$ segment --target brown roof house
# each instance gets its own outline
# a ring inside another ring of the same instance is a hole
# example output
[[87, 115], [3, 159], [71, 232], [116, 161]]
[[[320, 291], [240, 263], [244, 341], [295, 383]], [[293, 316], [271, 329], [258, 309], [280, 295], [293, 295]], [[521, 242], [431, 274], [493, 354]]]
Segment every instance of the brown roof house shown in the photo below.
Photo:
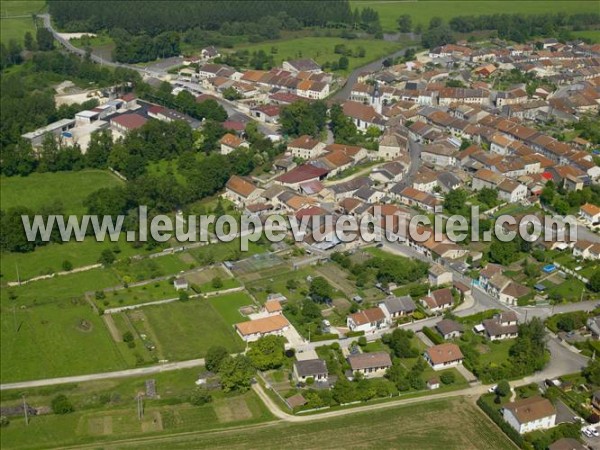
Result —
[[310, 360], [303, 360], [294, 362], [293, 370], [294, 378], [299, 382], [306, 382], [308, 378], [312, 378], [315, 382], [326, 382], [328, 378], [328, 370], [325, 361], [318, 359], [312, 359]]
[[221, 154], [226, 155], [240, 148], [249, 148], [249, 144], [247, 142], [231, 133], [227, 133], [221, 138], [219, 142], [221, 147]]
[[388, 320], [383, 310], [378, 307], [376, 307], [356, 312], [347, 317], [347, 327], [353, 332], [358, 332], [373, 333], [378, 330], [386, 328], [389, 324]]
[[363, 374], [366, 378], [383, 377], [388, 369], [392, 366], [392, 362], [390, 356], [387, 352], [381, 351], [382, 352], [363, 353], [354, 355], [350, 355], [347, 359], [350, 365], [352, 373], [353, 374], [358, 372]]
[[237, 207], [244, 207], [247, 205], [258, 201], [263, 190], [255, 186], [252, 182], [245, 178], [235, 175], [233, 175], [226, 184], [226, 189], [223, 197], [233, 202]]
[[451, 343], [443, 343], [445, 344], [436, 345], [427, 349], [425, 353], [425, 358], [434, 370], [441, 370], [463, 364], [464, 357], [458, 345]]
[[536, 396], [506, 404], [503, 409], [503, 417], [506, 422], [521, 434], [539, 430], [549, 429], [555, 426], [556, 416], [556, 410], [553, 404], [549, 400], [539, 396]]
[[449, 319], [443, 319], [435, 325], [436, 329], [441, 336], [446, 340], [451, 339], [458, 337], [463, 333], [463, 326], [459, 323], [453, 320]]
[[295, 157], [307, 160], [316, 158], [325, 152], [325, 143], [322, 142], [307, 135], [303, 135], [289, 142], [286, 149]]
[[255, 341], [265, 336], [272, 335], [281, 335], [292, 326], [283, 315], [273, 315], [236, 324], [235, 326], [236, 330], [242, 339], [247, 342]]
[[451, 289], [449, 288], [442, 288], [429, 293], [428, 295], [421, 300], [421, 302], [425, 308], [432, 312], [438, 312], [452, 307], [454, 302]]

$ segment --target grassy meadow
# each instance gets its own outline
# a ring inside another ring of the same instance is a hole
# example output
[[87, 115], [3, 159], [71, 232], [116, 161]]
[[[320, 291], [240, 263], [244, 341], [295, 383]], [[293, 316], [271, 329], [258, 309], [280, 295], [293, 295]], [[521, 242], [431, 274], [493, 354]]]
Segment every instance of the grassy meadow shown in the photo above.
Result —
[[405, 13], [412, 16], [413, 24], [420, 24], [426, 27], [432, 17], [440, 17], [447, 21], [457, 16], [503, 14], [537, 14], [558, 13], [569, 14], [598, 12], [598, 2], [582, 0], [545, 1], [535, 0], [518, 1], [478, 0], [438, 0], [424, 1], [368, 0], [350, 0], [351, 9], [369, 7], [379, 12], [381, 23], [385, 32], [397, 32], [397, 18]]
[[6, 45], [10, 39], [15, 39], [22, 44], [24, 36], [28, 30], [35, 38], [35, 27], [31, 15], [35, 13], [42, 13], [45, 9], [45, 0], [36, 0], [18, 1], [14, 0], [6, 1], [0, 2], [0, 37], [0, 41]]

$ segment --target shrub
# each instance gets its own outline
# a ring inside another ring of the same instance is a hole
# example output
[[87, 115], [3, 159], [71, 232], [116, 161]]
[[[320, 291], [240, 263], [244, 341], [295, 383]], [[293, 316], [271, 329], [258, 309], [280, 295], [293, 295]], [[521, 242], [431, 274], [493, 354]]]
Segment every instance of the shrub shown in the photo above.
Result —
[[360, 336], [358, 340], [358, 345], [361, 347], [365, 347], [367, 344], [367, 340], [365, 336]]
[[70, 413], [74, 411], [74, 407], [69, 400], [65, 395], [61, 394], [53, 398], [51, 404], [52, 411], [56, 414], [61, 414], [61, 415]]
[[422, 331], [433, 343], [437, 345], [441, 344], [445, 341], [444, 340], [440, 334], [428, 327], [423, 327]]
[[485, 402], [483, 395], [477, 400], [477, 404], [502, 430], [518, 447], [523, 448], [524, 441], [521, 435], [504, 420], [498, 411], [491, 406]]
[[212, 397], [210, 393], [206, 388], [202, 387], [196, 387], [192, 392], [190, 396], [190, 400], [189, 400], [192, 405], [199, 406], [212, 402]]
[[446, 385], [449, 385], [454, 383], [455, 381], [455, 374], [452, 372], [444, 372], [440, 377], [441, 382]]

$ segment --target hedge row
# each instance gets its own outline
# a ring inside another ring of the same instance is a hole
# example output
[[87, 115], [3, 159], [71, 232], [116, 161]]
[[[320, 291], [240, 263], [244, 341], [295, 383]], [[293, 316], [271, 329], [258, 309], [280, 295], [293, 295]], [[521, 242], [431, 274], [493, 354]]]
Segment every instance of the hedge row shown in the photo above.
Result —
[[438, 333], [432, 329], [428, 327], [423, 327], [422, 331], [434, 344], [438, 345], [443, 343], [444, 341], [443, 337]]
[[354, 337], [363, 336], [365, 335], [364, 331], [350, 331], [345, 334], [348, 338]]
[[338, 339], [338, 335], [333, 333], [329, 333], [327, 334], [315, 335], [311, 335], [311, 342], [317, 342], [331, 340]]

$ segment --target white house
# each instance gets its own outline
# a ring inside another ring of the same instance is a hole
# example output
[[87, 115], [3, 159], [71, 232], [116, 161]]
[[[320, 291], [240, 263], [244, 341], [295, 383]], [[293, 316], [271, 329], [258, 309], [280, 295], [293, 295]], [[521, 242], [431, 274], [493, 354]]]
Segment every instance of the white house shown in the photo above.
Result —
[[580, 211], [579, 213], [582, 219], [586, 222], [590, 224], [595, 225], [600, 224], [600, 207], [594, 204], [586, 203], [580, 207]]
[[249, 342], [255, 341], [265, 336], [272, 335], [281, 335], [292, 326], [283, 315], [273, 315], [236, 324], [235, 327], [237, 332], [244, 341]]
[[539, 396], [536, 396], [506, 404], [503, 409], [503, 417], [506, 422], [517, 431], [522, 434], [537, 430], [543, 430], [551, 428], [555, 426], [556, 416], [556, 410], [553, 404], [549, 400]]
[[246, 179], [237, 175], [233, 175], [227, 182], [224, 197], [234, 203], [239, 207], [243, 207], [258, 200], [263, 190], [257, 187], [252, 183]]
[[457, 366], [462, 364], [464, 357], [458, 345], [451, 343], [443, 343], [445, 344], [436, 345], [427, 349], [425, 353], [425, 358], [434, 370], [441, 370]]
[[372, 333], [376, 331], [387, 327], [388, 323], [386, 316], [382, 309], [378, 307], [356, 312], [347, 317], [347, 327], [353, 332], [359, 332]]
[[303, 135], [289, 142], [286, 149], [295, 157], [307, 160], [316, 158], [325, 152], [325, 143], [322, 142], [307, 135]]
[[353, 373], [359, 373], [363, 374], [365, 378], [383, 377], [388, 369], [392, 366], [392, 362], [390, 356], [387, 352], [371, 352], [369, 353], [363, 353], [354, 355], [350, 355], [347, 359]]
[[412, 313], [416, 310], [416, 306], [414, 302], [410, 296], [405, 296], [401, 297], [388, 297], [383, 301], [378, 304], [379, 308], [383, 311], [387, 319], [390, 320], [407, 315]]
[[325, 361], [318, 359], [312, 359], [310, 360], [303, 360], [294, 362], [293, 369], [294, 379], [299, 382], [306, 382], [308, 378], [312, 378], [315, 382], [326, 382], [328, 379], [328, 370]]

